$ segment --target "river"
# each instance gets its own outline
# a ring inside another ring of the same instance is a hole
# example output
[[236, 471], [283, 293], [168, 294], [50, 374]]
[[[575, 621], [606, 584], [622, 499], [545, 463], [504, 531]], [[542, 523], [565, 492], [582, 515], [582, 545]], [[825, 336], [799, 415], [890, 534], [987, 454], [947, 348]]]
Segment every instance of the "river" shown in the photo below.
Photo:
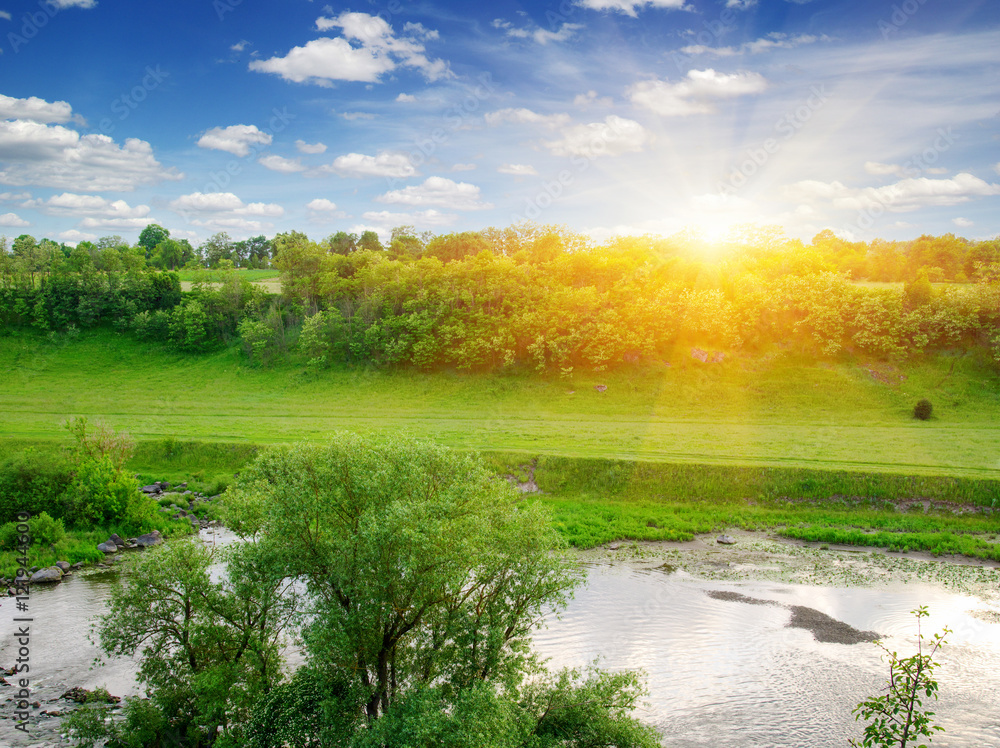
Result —
[[[915, 651], [915, 620], [908, 612], [923, 604], [931, 611], [922, 628], [929, 635], [947, 625], [953, 632], [939, 655], [940, 700], [931, 708], [946, 731], [933, 739], [934, 747], [1000, 748], [1000, 591], [1000, 572], [995, 568], [969, 568], [974, 583], [963, 585], [947, 581], [964, 579], [962, 568], [943, 562], [912, 562], [911, 574], [843, 576], [843, 565], [884, 567], [877, 554], [827, 553], [796, 557], [796, 563], [778, 573], [781, 553], [733, 556], [720, 563], [715, 550], [705, 550], [699, 560], [681, 548], [633, 554], [599, 551], [582, 557], [589, 576], [561, 616], [549, 615], [548, 626], [536, 634], [536, 647], [553, 667], [584, 667], [599, 657], [602, 668], [644, 668], [650, 695], [639, 716], [661, 730], [664, 746], [727, 748], [843, 748], [860, 733], [850, 708], [882, 686], [888, 671], [874, 643], [821, 643], [809, 629], [789, 627], [793, 606], [813, 609], [862, 631], [878, 632], [889, 647], [906, 656]], [[81, 572], [53, 587], [33, 589], [30, 601], [32, 699], [42, 702], [36, 712], [68, 708], [58, 698], [68, 687], [105, 688], [119, 696], [139, 694], [132, 660], [118, 660], [95, 666], [99, 651], [88, 639], [92, 620], [101, 613], [116, 572]], [[0, 700], [0, 747], [61, 745], [58, 717], [34, 719], [30, 736], [13, 731], [13, 688], [3, 687]], [[10, 667], [17, 654], [15, 601], [0, 598], [0, 665]], [[807, 565], [809, 584], [800, 580]], [[852, 585], [832, 583], [847, 578]]]

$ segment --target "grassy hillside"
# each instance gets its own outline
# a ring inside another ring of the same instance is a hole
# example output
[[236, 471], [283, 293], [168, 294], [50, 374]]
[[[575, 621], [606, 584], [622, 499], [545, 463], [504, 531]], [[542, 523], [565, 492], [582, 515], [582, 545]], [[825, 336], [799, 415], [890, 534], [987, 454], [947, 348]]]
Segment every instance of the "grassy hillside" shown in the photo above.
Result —
[[[402, 430], [456, 447], [539, 454], [712, 464], [757, 465], [1000, 478], [1000, 379], [994, 366], [972, 357], [937, 357], [908, 362], [899, 369], [869, 362], [812, 362], [775, 354], [759, 358], [731, 357], [721, 364], [702, 364], [680, 349], [668, 361], [616, 372], [579, 374], [568, 380], [528, 376], [338, 370], [312, 374], [289, 362], [267, 370], [250, 368], [235, 349], [199, 356], [177, 354], [104, 331], [88, 331], [72, 342], [14, 333], [0, 339], [0, 433], [9, 438], [62, 439], [62, 423], [73, 414], [99, 417], [137, 437], [260, 443], [322, 438], [334, 430]], [[924, 396], [934, 402], [934, 419], [922, 423], [910, 418], [914, 403]]]

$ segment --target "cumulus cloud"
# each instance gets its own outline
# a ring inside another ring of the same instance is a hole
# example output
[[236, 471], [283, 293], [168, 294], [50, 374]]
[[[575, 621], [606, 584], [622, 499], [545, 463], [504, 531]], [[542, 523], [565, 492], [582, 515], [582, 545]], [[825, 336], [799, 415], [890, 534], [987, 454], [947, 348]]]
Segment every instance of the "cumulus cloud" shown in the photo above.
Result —
[[632, 102], [662, 116], [684, 116], [714, 112], [716, 101], [763, 92], [767, 87], [767, 80], [758, 73], [748, 72], [729, 74], [719, 73], [710, 68], [705, 70], [690, 70], [685, 79], [675, 83], [658, 80], [642, 81], [629, 87], [626, 92]]
[[375, 198], [378, 202], [407, 205], [416, 207], [433, 206], [454, 210], [478, 210], [492, 208], [492, 204], [482, 202], [479, 187], [469, 183], [457, 182], [444, 177], [430, 177], [422, 184], [388, 192]]
[[790, 36], [780, 32], [773, 32], [765, 37], [736, 46], [718, 47], [709, 47], [705, 45], [691, 45], [681, 48], [680, 52], [691, 55], [707, 54], [717, 57], [728, 57], [746, 54], [757, 54], [777, 49], [790, 49], [800, 46], [814, 43], [818, 41], [831, 41], [830, 37], [825, 35], [819, 36], [804, 34]]
[[373, 156], [356, 153], [350, 153], [338, 157], [330, 164], [319, 168], [319, 173], [333, 173], [345, 177], [374, 177], [405, 178], [418, 176], [417, 170], [410, 160], [409, 154], [389, 151], [382, 151]]
[[969, 219], [962, 217], [957, 217], [952, 219], [952, 223], [958, 227], [963, 228], [967, 228], [973, 226], [974, 222]]
[[498, 173], [519, 176], [537, 176], [538, 173], [534, 166], [525, 164], [504, 164], [497, 168]]
[[333, 212], [338, 209], [336, 204], [328, 199], [324, 198], [316, 198], [306, 204], [306, 208], [311, 211], [318, 212]]
[[319, 142], [312, 144], [306, 142], [300, 139], [295, 141], [295, 145], [298, 151], [305, 154], [322, 154], [327, 150], [327, 146], [321, 142]]
[[246, 157], [250, 152], [251, 146], [262, 145], [270, 145], [273, 139], [271, 135], [261, 131], [254, 125], [234, 125], [223, 128], [218, 126], [205, 132], [197, 142], [199, 147], [224, 151], [240, 157]]
[[417, 100], [416, 96], [404, 93], [399, 93], [395, 100], [396, 102], [405, 103], [411, 103]]
[[438, 38], [438, 33], [413, 23], [406, 24], [403, 36], [397, 36], [388, 22], [381, 17], [359, 12], [344, 12], [335, 18], [319, 17], [316, 22], [317, 31], [341, 29], [343, 36], [333, 38], [322, 37], [290, 50], [286, 56], [250, 62], [249, 70], [280, 75], [287, 80], [300, 83], [307, 82], [328, 86], [334, 81], [379, 82], [382, 76], [402, 66], [418, 69], [428, 81], [434, 81], [450, 75], [448, 63], [440, 59], [432, 60], [426, 56], [423, 42]]
[[74, 7], [79, 7], [85, 9], [95, 8], [97, 4], [96, 0], [48, 0], [51, 4], [60, 9]]
[[45, 200], [38, 199], [26, 201], [22, 206], [39, 210], [47, 215], [66, 216], [83, 216], [79, 226], [86, 228], [122, 229], [143, 228], [152, 220], [149, 216], [151, 208], [147, 205], [132, 206], [122, 199], [110, 201], [101, 196], [65, 192], [59, 195], [54, 195]]
[[21, 218], [16, 214], [12, 212], [9, 212], [4, 214], [0, 214], [0, 226], [21, 228], [31, 225], [29, 222]]
[[297, 159], [290, 159], [272, 154], [268, 154], [258, 158], [258, 162], [267, 169], [281, 173], [294, 173], [306, 170], [306, 167]]
[[380, 228], [384, 228], [403, 225], [411, 225], [417, 228], [430, 228], [451, 225], [458, 218], [456, 214], [443, 213], [435, 209], [403, 213], [386, 211], [371, 211], [363, 213], [362, 218]]
[[154, 156], [151, 145], [145, 141], [129, 137], [121, 147], [106, 135], [90, 134], [84, 136], [61, 125], [50, 125], [22, 120], [0, 122], [0, 160], [4, 165], [0, 172], [0, 183], [18, 186], [32, 185], [43, 187], [89, 191], [130, 191], [141, 185], [184, 178], [174, 169], [164, 169]]
[[562, 137], [557, 140], [542, 142], [556, 156], [580, 156], [591, 158], [602, 156], [617, 156], [625, 153], [641, 151], [649, 141], [649, 136], [646, 130], [636, 121], [611, 115], [602, 122], [576, 125], [564, 128], [561, 132]]
[[620, 12], [633, 17], [637, 16], [637, 9], [644, 9], [648, 6], [654, 8], [681, 9], [686, 10], [691, 8], [685, 4], [685, 0], [578, 0], [577, 6], [595, 10], [610, 10]]
[[477, 170], [477, 165], [473, 163], [458, 163], [451, 166], [451, 171], [456, 172]]
[[485, 122], [492, 127], [505, 123], [538, 125], [553, 129], [569, 123], [570, 117], [566, 114], [542, 115], [526, 108], [506, 108], [485, 114]]
[[96, 234], [86, 232], [82, 232], [76, 229], [72, 229], [61, 232], [56, 237], [65, 243], [75, 245], [82, 241], [92, 241], [97, 238]]
[[0, 94], [0, 119], [9, 119], [24, 120], [37, 123], [46, 124], [52, 123], [63, 124], [71, 121], [83, 125], [86, 121], [79, 115], [74, 115], [70, 104], [64, 101], [49, 102], [38, 97], [20, 98], [11, 97]]
[[1000, 184], [990, 184], [968, 173], [961, 173], [950, 179], [932, 179], [925, 177], [903, 179], [893, 184], [880, 187], [851, 188], [838, 181], [827, 183], [814, 180], [804, 180], [793, 184], [785, 189], [786, 196], [797, 201], [809, 203], [827, 203], [835, 208], [849, 210], [861, 210], [882, 209], [897, 212], [906, 212], [933, 206], [951, 206], [967, 202], [977, 197], [1000, 195]]
[[170, 203], [170, 207], [193, 225], [213, 231], [231, 231], [252, 233], [259, 233], [273, 228], [273, 224], [257, 218], [278, 218], [284, 215], [284, 208], [278, 204], [258, 203], [245, 204], [239, 197], [232, 193], [208, 193], [194, 192], [177, 198]]
[[583, 94], [579, 94], [575, 96], [573, 102], [575, 106], [582, 107], [590, 106], [595, 104], [603, 106], [610, 106], [614, 103], [610, 97], [599, 98], [597, 92], [592, 89]]

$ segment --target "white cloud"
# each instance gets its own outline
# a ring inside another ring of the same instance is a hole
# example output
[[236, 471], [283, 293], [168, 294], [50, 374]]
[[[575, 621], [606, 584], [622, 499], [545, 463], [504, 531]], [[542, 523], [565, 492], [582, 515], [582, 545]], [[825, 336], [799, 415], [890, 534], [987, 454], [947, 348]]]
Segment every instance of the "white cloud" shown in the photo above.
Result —
[[306, 208], [311, 211], [318, 212], [332, 212], [338, 209], [335, 203], [325, 198], [316, 198], [306, 204]]
[[961, 173], [950, 179], [909, 178], [881, 187], [850, 188], [838, 181], [827, 183], [814, 180], [805, 180], [792, 184], [785, 189], [786, 196], [797, 201], [812, 203], [826, 202], [838, 209], [864, 211], [873, 209], [906, 212], [929, 206], [951, 206], [966, 202], [976, 197], [1000, 195], [1000, 184], [990, 184], [968, 173]]
[[86, 121], [79, 115], [74, 115], [70, 104], [64, 101], [49, 102], [36, 96], [22, 99], [7, 96], [0, 94], [0, 119], [11, 119], [24, 120], [42, 124], [55, 123], [62, 124], [72, 121], [83, 125]]
[[305, 154], [322, 154], [327, 150], [327, 146], [321, 142], [318, 142], [314, 144], [307, 143], [301, 139], [295, 140], [295, 145], [298, 151]]
[[974, 222], [969, 219], [962, 217], [957, 217], [952, 219], [952, 223], [957, 226], [961, 228], [967, 228], [973, 226]]
[[9, 227], [17, 227], [17, 228], [30, 226], [31, 223], [21, 218], [16, 214], [12, 212], [9, 212], [4, 214], [0, 215], [0, 226]]
[[680, 49], [681, 53], [692, 55], [705, 54], [721, 57], [730, 57], [747, 53], [756, 54], [776, 49], [790, 49], [800, 46], [814, 43], [818, 41], [831, 41], [830, 37], [804, 34], [792, 36], [779, 32], [774, 32], [766, 36], [750, 42], [746, 42], [737, 47], [709, 47], [705, 45], [690, 45]]
[[10, 13], [5, 11], [0, 11], [0, 19], [8, 20], [12, 20], [12, 17]]
[[6, 192], [0, 193], [0, 201], [19, 201], [31, 199], [31, 193], [24, 191], [26, 192], [16, 192], [18, 193]]
[[629, 87], [626, 92], [633, 103], [663, 116], [684, 116], [715, 112], [715, 101], [763, 92], [767, 87], [767, 80], [758, 73], [748, 72], [730, 74], [718, 73], [710, 68], [705, 70], [690, 70], [685, 79], [675, 83], [657, 80], [642, 81]]
[[394, 101], [402, 103], [412, 103], [417, 100], [416, 96], [404, 93], [400, 93]]
[[222, 128], [217, 126], [205, 132], [197, 142], [199, 147], [224, 151], [240, 157], [246, 157], [250, 152], [250, 147], [257, 145], [270, 145], [273, 139], [270, 134], [260, 131], [256, 125], [235, 125]]
[[573, 102], [575, 106], [582, 107], [590, 106], [595, 104], [603, 106], [610, 106], [614, 103], [610, 97], [599, 98], [597, 92], [593, 90], [589, 90], [584, 94], [579, 94], [575, 96]]
[[273, 154], [268, 154], [258, 158], [258, 162], [267, 169], [281, 173], [294, 173], [306, 170], [306, 167], [297, 159], [289, 159]]
[[50, 197], [46, 200], [30, 200], [24, 203], [24, 207], [34, 208], [48, 215], [65, 216], [83, 216], [79, 226], [86, 228], [100, 228], [121, 229], [142, 228], [152, 221], [149, 217], [151, 208], [147, 205], [130, 206], [125, 200], [110, 201], [98, 195], [83, 195], [65, 192]]
[[170, 207], [181, 214], [190, 213], [217, 213], [238, 216], [280, 217], [284, 215], [284, 208], [278, 204], [256, 203], [244, 204], [240, 198], [232, 193], [208, 193], [194, 192], [177, 198], [170, 203]]
[[429, 178], [422, 184], [388, 192], [375, 198], [378, 202], [407, 205], [416, 207], [436, 206], [454, 210], [478, 210], [492, 208], [492, 204], [481, 202], [480, 187], [468, 183], [456, 182], [446, 178], [433, 176]]
[[51, 4], [60, 9], [72, 7], [79, 7], [85, 9], [95, 8], [97, 4], [96, 0], [48, 0]]
[[534, 166], [525, 164], [504, 164], [497, 168], [498, 173], [519, 176], [537, 176], [538, 173]]
[[472, 163], [458, 163], [451, 166], [451, 171], [456, 172], [477, 170], [477, 165]]
[[286, 56], [250, 62], [249, 70], [276, 74], [294, 82], [310, 82], [327, 86], [338, 80], [373, 83], [400, 66], [419, 69], [427, 80], [434, 81], [450, 75], [448, 64], [442, 60], [429, 60], [425, 54], [424, 41], [438, 38], [437, 32], [427, 30], [419, 24], [408, 23], [404, 29], [404, 34], [409, 33], [409, 37], [397, 37], [388, 22], [380, 17], [358, 12], [345, 12], [335, 18], [319, 17], [315, 25], [320, 32], [340, 27], [343, 31], [343, 37], [332, 38], [324, 37], [307, 42], [304, 46], [292, 48]]
[[569, 116], [565, 114], [542, 115], [526, 108], [506, 108], [485, 114], [485, 122], [492, 127], [504, 123], [527, 124], [534, 124], [553, 129], [568, 124], [570, 120]]
[[337, 157], [332, 164], [321, 167], [318, 171], [322, 173], [333, 173], [346, 177], [376, 177], [405, 178], [418, 176], [417, 170], [411, 162], [409, 154], [396, 152], [382, 151], [373, 156], [356, 153], [351, 153]]
[[556, 156], [583, 156], [589, 158], [595, 158], [603, 155], [616, 156], [631, 152], [640, 152], [650, 139], [647, 131], [636, 121], [611, 115], [602, 122], [576, 125], [564, 128], [561, 132], [562, 138], [554, 141], [546, 141], [542, 143]]
[[344, 112], [339, 115], [344, 119], [349, 121], [364, 120], [371, 120], [375, 118], [375, 115], [371, 113], [361, 112]]
[[129, 137], [121, 147], [106, 135], [90, 134], [85, 136], [62, 126], [16, 120], [0, 123], [0, 162], [4, 162], [4, 168], [0, 169], [0, 183], [18, 186], [33, 185], [41, 187], [90, 191], [130, 191], [141, 185], [184, 178], [174, 169], [164, 169], [154, 156], [149, 142]]
[[242, 40], [235, 44], [231, 45], [230, 49], [233, 51], [240, 52], [244, 50], [250, 43], [246, 40]]
[[532, 29], [514, 27], [511, 23], [501, 19], [495, 19], [492, 23], [493, 27], [504, 31], [508, 37], [530, 39], [539, 44], [544, 45], [551, 41], [556, 42], [566, 41], [574, 35], [577, 30], [583, 28], [582, 24], [564, 22], [557, 31], [552, 31], [539, 27]]
[[363, 213], [362, 218], [374, 224], [379, 228], [384, 228], [405, 225], [412, 225], [417, 228], [430, 228], [451, 225], [458, 218], [456, 214], [443, 213], [435, 209], [405, 213], [396, 213], [388, 211], [371, 211]]
[[999, 162], [993, 166], [993, 170], [999, 175], [1000, 175], [1000, 162]]
[[633, 17], [637, 16], [636, 9], [644, 9], [647, 5], [656, 8], [681, 9], [689, 9], [684, 0], [578, 0], [578, 6], [595, 10], [614, 10]]
[[886, 164], [878, 162], [869, 161], [864, 164], [865, 172], [871, 175], [881, 176], [890, 175], [902, 175], [902, 166], [895, 164]]
[[726, 5], [727, 8], [731, 8], [739, 10], [745, 10], [756, 6], [759, 0], [727, 0]]
[[75, 245], [82, 241], [92, 241], [97, 238], [97, 235], [92, 233], [82, 232], [76, 229], [71, 229], [57, 234], [57, 238], [66, 243], [69, 244]]

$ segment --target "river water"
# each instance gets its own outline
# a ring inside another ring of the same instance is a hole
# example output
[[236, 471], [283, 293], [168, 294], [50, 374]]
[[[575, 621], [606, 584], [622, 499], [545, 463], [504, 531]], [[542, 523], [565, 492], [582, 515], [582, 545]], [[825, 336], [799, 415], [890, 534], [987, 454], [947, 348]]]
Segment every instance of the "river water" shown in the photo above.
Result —
[[[1000, 619], [994, 602], [922, 583], [845, 588], [750, 579], [710, 581], [672, 568], [637, 568], [634, 564], [587, 563], [588, 580], [558, 619], [550, 615], [549, 625], [536, 635], [537, 648], [553, 667], [584, 667], [599, 657], [601, 668], [644, 668], [650, 695], [639, 716], [661, 730], [664, 746], [727, 748], [845, 748], [848, 738], [861, 734], [850, 708], [882, 686], [888, 671], [873, 643], [842, 644], [818, 642], [809, 630], [788, 627], [791, 606], [807, 606], [863, 631], [878, 632], [889, 647], [906, 656], [915, 651], [915, 621], [908, 611], [926, 604], [932, 615], [922, 623], [925, 635], [949, 626], [953, 631], [939, 657], [940, 700], [932, 707], [946, 732], [934, 738], [934, 747], [1000, 748]], [[117, 660], [95, 667], [99, 649], [87, 640], [92, 620], [101, 613], [116, 572], [78, 573], [52, 588], [38, 587], [31, 592], [30, 678], [34, 696], [45, 710], [65, 710], [68, 705], [57, 698], [72, 685], [92, 689], [102, 685], [118, 696], [139, 694], [132, 660]], [[59, 719], [34, 719], [30, 737], [13, 731], [13, 687], [0, 689], [0, 746], [39, 746], [60, 744]], [[11, 667], [17, 655], [15, 618], [22, 617], [11, 598], [0, 599], [0, 666]], [[719, 599], [718, 592], [736, 592], [744, 598]]]

